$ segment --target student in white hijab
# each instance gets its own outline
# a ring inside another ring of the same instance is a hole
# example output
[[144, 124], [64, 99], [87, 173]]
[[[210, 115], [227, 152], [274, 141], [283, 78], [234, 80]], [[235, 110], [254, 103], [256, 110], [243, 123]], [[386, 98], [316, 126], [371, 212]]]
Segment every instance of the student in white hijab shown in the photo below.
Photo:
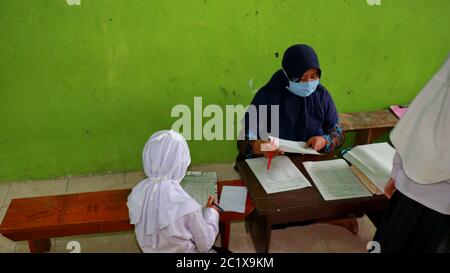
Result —
[[445, 64], [417, 96], [410, 105], [406, 113], [391, 133], [390, 138], [397, 151], [390, 180], [386, 186], [385, 193], [391, 200], [380, 227], [376, 232], [374, 240], [380, 242], [381, 252], [450, 252], [450, 57]]
[[184, 191], [180, 184], [191, 161], [188, 146], [184, 138], [178, 132], [171, 131], [160, 131], [152, 135], [146, 144], [143, 153], [143, 166], [147, 178], [134, 187], [128, 198], [128, 205], [131, 224], [135, 224], [135, 232], [139, 245], [144, 252], [184, 253], [201, 252], [208, 252], [212, 247], [218, 233], [219, 214], [212, 205], [213, 198], [211, 196], [203, 211], [201, 206]]

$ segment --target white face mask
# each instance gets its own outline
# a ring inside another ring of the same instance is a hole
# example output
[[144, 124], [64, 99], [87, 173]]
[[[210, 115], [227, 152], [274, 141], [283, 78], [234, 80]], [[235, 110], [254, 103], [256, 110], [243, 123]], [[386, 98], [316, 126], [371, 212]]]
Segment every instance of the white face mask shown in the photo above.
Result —
[[289, 86], [286, 87], [290, 92], [298, 96], [303, 97], [307, 97], [313, 93], [317, 88], [319, 84], [319, 80], [315, 80], [306, 82], [297, 82], [291, 81], [287, 75], [283, 68], [284, 75], [285, 74], [289, 81]]

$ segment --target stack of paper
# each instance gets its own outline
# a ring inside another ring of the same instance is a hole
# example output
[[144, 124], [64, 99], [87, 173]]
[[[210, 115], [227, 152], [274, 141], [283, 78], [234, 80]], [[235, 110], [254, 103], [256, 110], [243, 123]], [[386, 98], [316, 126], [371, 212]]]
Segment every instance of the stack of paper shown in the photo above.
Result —
[[334, 200], [352, 198], [372, 196], [371, 194], [364, 186], [352, 171], [344, 159], [337, 159], [335, 160], [308, 162], [302, 163], [314, 182], [319, 191], [325, 200]]
[[267, 194], [298, 189], [311, 186], [309, 182], [300, 171], [287, 156], [277, 156], [272, 159], [270, 170], [267, 170], [268, 162], [267, 158], [262, 157], [251, 159], [246, 159], [247, 163], [252, 170]]
[[[362, 178], [361, 173], [367, 178], [361, 181], [368, 180], [368, 189], [372, 188], [372, 192], [378, 194], [383, 194], [385, 185], [390, 178], [390, 174], [393, 166], [393, 159], [395, 155], [395, 149], [385, 142], [383, 143], [379, 143], [356, 146], [351, 150], [349, 152], [345, 153], [343, 157], [351, 163], [357, 168], [356, 172], [360, 171], [358, 176]], [[379, 191], [373, 189], [370, 185], [372, 183]]]

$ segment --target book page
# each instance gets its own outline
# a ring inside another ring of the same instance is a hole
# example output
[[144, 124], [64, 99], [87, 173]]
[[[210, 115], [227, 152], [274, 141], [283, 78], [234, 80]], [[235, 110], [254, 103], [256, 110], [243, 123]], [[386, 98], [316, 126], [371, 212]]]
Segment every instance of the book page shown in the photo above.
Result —
[[354, 165], [353, 166], [352, 164], [351, 169], [358, 177], [364, 185], [368, 188], [371, 193], [379, 195], [385, 194], [379, 190], [376, 186], [376, 185], [372, 183], [368, 177]]
[[186, 176], [183, 179], [180, 184], [187, 193], [195, 200], [201, 205], [204, 206], [207, 202], [209, 196], [216, 196], [217, 184], [217, 174], [214, 172], [188, 172]]
[[305, 162], [303, 163], [306, 169], [313, 180], [316, 186], [325, 200], [334, 200], [352, 198], [371, 196], [372, 195], [353, 172], [343, 158], [334, 160], [311, 162]]
[[263, 157], [245, 160], [265, 190], [268, 194], [298, 189], [310, 186], [312, 186], [307, 179], [287, 156], [277, 156], [272, 159], [270, 171], [267, 171], [268, 159]]
[[261, 151], [273, 151], [277, 149], [278, 149], [285, 152], [292, 153], [309, 154], [318, 155], [322, 155], [313, 149], [314, 148], [308, 147], [304, 147], [306, 143], [307, 142], [297, 141], [299, 142], [294, 141], [286, 140], [275, 137], [269, 136], [270, 140], [270, 143], [265, 143], [261, 144]]
[[368, 177], [373, 184], [382, 192], [384, 191], [384, 187], [390, 178], [390, 174], [393, 166], [393, 159], [395, 155], [395, 149], [385, 142], [383, 143], [377, 143], [357, 146], [345, 154], [343, 157], [358, 168], [362, 172]]

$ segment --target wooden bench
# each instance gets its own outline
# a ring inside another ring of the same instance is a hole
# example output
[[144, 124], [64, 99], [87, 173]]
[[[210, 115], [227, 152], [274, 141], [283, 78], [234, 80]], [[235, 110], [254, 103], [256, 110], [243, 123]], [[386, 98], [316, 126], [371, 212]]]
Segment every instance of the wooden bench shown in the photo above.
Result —
[[[0, 234], [14, 241], [28, 241], [30, 252], [50, 252], [50, 238], [98, 233], [125, 231], [133, 230], [134, 226], [130, 224], [127, 204], [127, 198], [132, 189], [114, 190], [50, 196], [27, 198], [13, 199], [0, 226]], [[221, 214], [220, 223], [222, 246], [228, 247], [230, 227], [230, 221], [243, 219], [255, 209], [248, 196], [245, 214], [229, 212]], [[244, 185], [242, 180], [234, 181], [218, 181], [218, 195], [220, 196], [221, 188], [225, 185]]]
[[130, 225], [128, 213], [128, 209], [126, 204], [130, 189], [117, 190], [61, 195], [29, 198], [13, 199], [7, 211], [0, 228], [0, 233], [4, 236], [14, 241], [28, 241], [31, 252], [48, 252], [50, 249], [50, 238], [107, 232], [126, 231], [134, 229], [133, 225]]
[[340, 113], [340, 119], [342, 123], [343, 130], [348, 132], [351, 131], [356, 131], [356, 136], [354, 145], [357, 145], [373, 143], [375, 139], [379, 137], [394, 127], [398, 121], [398, 117], [389, 110], [380, 110], [378, 111], [365, 112], [345, 113]]

